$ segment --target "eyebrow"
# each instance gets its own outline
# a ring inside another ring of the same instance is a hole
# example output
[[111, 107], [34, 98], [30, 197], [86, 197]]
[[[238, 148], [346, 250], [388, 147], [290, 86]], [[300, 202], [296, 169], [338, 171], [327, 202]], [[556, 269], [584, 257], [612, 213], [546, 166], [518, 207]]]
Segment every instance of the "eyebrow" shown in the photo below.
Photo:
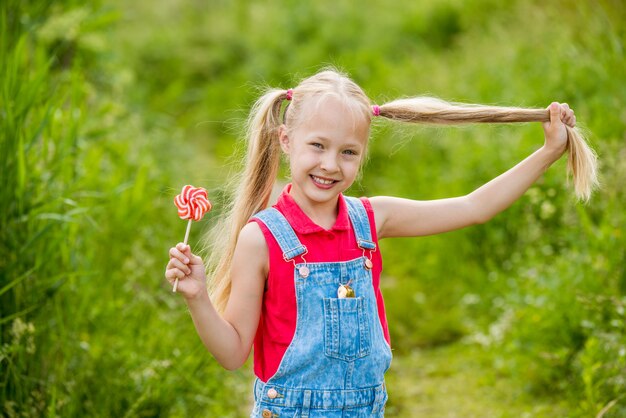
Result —
[[[351, 141], [347, 143], [348, 148], [349, 147], [362, 147], [362, 144], [357, 141]], [[311, 139], [316, 139], [321, 140], [326, 142], [330, 142], [330, 139], [326, 137], [318, 135], [316, 135]]]
[[331, 140], [323, 136], [316, 135], [311, 139], [316, 139], [325, 141], [327, 142]]

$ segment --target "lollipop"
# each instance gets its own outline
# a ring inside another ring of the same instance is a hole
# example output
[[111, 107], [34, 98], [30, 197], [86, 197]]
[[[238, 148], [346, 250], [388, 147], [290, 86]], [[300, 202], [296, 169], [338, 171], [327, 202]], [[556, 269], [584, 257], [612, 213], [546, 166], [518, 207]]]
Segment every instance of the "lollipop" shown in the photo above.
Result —
[[[202, 188], [197, 188], [190, 185], [185, 185], [180, 194], [175, 197], [174, 203], [178, 209], [178, 215], [181, 219], [188, 220], [184, 243], [186, 246], [188, 239], [192, 220], [198, 221], [201, 220], [205, 213], [209, 212], [211, 210], [212, 206], [208, 199], [208, 195], [206, 190]], [[176, 292], [179, 278], [176, 278], [173, 288], [173, 292]]]

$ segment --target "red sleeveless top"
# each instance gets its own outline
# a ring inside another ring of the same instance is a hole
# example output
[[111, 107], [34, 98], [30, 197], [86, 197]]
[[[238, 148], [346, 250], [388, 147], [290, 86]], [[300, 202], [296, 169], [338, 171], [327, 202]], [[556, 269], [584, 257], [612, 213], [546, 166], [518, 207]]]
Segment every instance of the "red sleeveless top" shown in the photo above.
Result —
[[[258, 223], [265, 237], [269, 251], [269, 272], [264, 293], [260, 320], [254, 342], [254, 370], [257, 377], [265, 383], [274, 375], [295, 333], [297, 318], [297, 308], [293, 275], [294, 267], [291, 261], [284, 261], [280, 247], [270, 231], [262, 221], [254, 219], [250, 220]], [[289, 194], [291, 187], [290, 183], [284, 189], [277, 203], [273, 206], [285, 216], [300, 241], [308, 250], [306, 261], [310, 263], [347, 261], [362, 256], [363, 252], [358, 246], [349, 218], [343, 195], [339, 195], [338, 204], [338, 216], [333, 227], [329, 231], [316, 224], [306, 215]], [[382, 261], [377, 240], [373, 209], [367, 198], [361, 198], [369, 219], [372, 239], [378, 247], [371, 257], [373, 264], [372, 274], [374, 291], [376, 296], [379, 318], [386, 341], [390, 342], [383, 297], [379, 287], [380, 275], [382, 268]]]

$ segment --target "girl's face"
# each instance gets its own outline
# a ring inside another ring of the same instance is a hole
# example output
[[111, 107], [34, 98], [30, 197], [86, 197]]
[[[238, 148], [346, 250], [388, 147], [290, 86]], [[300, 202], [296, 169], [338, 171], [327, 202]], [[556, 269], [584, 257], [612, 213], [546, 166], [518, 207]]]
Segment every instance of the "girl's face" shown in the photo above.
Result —
[[364, 155], [369, 134], [369, 120], [357, 109], [352, 109], [333, 96], [327, 96], [317, 100], [311, 100], [307, 103], [303, 103], [301, 121], [288, 133], [285, 125], [281, 126], [280, 133], [281, 148], [288, 154], [292, 179], [291, 194], [299, 204], [314, 206], [326, 203], [335, 204], [337, 196], [351, 186], [357, 175]]

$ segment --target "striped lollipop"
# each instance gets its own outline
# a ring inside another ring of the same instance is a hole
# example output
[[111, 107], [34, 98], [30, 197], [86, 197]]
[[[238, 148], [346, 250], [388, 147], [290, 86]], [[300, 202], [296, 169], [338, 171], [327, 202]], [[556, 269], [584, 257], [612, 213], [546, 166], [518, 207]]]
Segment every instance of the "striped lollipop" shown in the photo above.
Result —
[[182, 219], [192, 219], [196, 221], [201, 220], [205, 213], [211, 210], [212, 205], [208, 199], [208, 195], [206, 190], [202, 188], [197, 188], [190, 185], [185, 185], [180, 194], [175, 197], [174, 202], [178, 210], [178, 216]]
[[[184, 240], [184, 244], [186, 245], [188, 240], [192, 220], [198, 221], [201, 220], [205, 213], [209, 212], [211, 210], [212, 206], [208, 199], [208, 195], [206, 189], [194, 187], [190, 185], [185, 185], [180, 194], [175, 197], [174, 202], [178, 210], [178, 216], [182, 219], [189, 220]], [[173, 292], [176, 292], [179, 278], [176, 278], [173, 288]]]

